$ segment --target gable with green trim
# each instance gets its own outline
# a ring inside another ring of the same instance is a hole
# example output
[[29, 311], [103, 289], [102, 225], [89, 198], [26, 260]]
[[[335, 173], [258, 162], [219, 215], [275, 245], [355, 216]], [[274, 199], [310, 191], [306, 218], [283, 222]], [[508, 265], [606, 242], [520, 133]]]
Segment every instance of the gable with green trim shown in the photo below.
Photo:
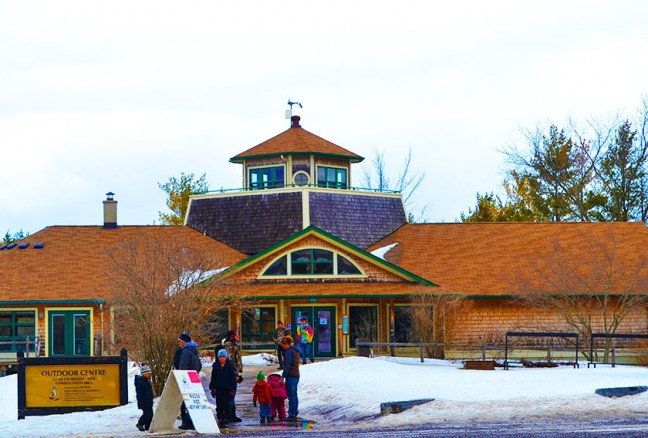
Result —
[[431, 282], [399, 267], [330, 234], [314, 226], [310, 226], [288, 238], [230, 268], [223, 275], [240, 277], [261, 281], [268, 280], [293, 280], [322, 279], [341, 280], [350, 282], [357, 281], [396, 281], [420, 284], [426, 286], [437, 286]]

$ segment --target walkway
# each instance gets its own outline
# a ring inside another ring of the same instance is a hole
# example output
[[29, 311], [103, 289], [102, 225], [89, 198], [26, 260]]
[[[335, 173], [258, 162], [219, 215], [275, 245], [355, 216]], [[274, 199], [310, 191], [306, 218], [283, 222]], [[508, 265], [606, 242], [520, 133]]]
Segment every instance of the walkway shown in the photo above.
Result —
[[[240, 423], [232, 423], [228, 429], [221, 430], [225, 433], [258, 432], [263, 431], [278, 431], [287, 429], [285, 424], [276, 424], [264, 425], [260, 424], [259, 412], [259, 408], [253, 406], [252, 399], [252, 389], [255, 383], [258, 372], [261, 371], [266, 375], [276, 372], [282, 372], [277, 369], [277, 364], [272, 365], [250, 366], [244, 366], [243, 377], [243, 382], [239, 384], [236, 397], [237, 415], [244, 420]], [[204, 375], [202, 378], [204, 388], [208, 388], [211, 375], [211, 368], [204, 367], [203, 370]], [[208, 394], [208, 399], [215, 404], [215, 400]]]

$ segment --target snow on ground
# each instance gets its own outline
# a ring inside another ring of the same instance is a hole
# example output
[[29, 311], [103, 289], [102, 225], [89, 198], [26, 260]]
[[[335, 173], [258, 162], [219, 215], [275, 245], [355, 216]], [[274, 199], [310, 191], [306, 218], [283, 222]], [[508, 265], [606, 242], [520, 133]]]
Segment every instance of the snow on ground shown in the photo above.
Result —
[[[328, 423], [368, 426], [391, 426], [438, 422], [516, 421], [576, 417], [584, 419], [648, 416], [648, 392], [613, 400], [593, 393], [598, 388], [648, 385], [648, 368], [618, 366], [614, 368], [599, 365], [596, 369], [583, 366], [578, 370], [571, 367], [547, 368], [512, 368], [508, 370], [483, 371], [463, 370], [460, 363], [427, 359], [423, 365], [418, 359], [349, 357], [344, 359], [321, 361], [301, 367], [301, 378], [299, 387], [300, 415], [317, 420], [323, 427]], [[128, 405], [104, 411], [16, 419], [17, 395], [17, 376], [0, 377], [0, 423], [3, 436], [141, 436], [134, 426], [140, 414], [135, 401], [133, 380], [138, 368], [130, 367]], [[399, 414], [379, 416], [381, 402], [408, 400], [434, 397], [434, 402], [418, 406]], [[277, 360], [272, 355], [260, 354], [244, 357], [245, 366], [263, 366]]]
[[506, 371], [500, 368], [493, 371], [463, 370], [461, 364], [439, 361], [427, 361], [423, 364], [417, 359], [349, 357], [345, 359], [317, 363], [301, 368], [302, 380], [299, 388], [300, 412], [314, 412], [327, 418], [350, 421], [375, 417], [380, 411], [380, 402], [435, 398], [433, 402], [413, 408], [399, 414], [381, 417], [376, 420], [378, 426], [390, 426], [437, 422], [517, 421], [559, 417], [590, 418], [648, 416], [648, 392], [616, 399], [599, 396], [593, 392], [598, 388], [633, 386], [648, 386], [648, 368], [618, 366], [614, 368], [603, 366], [575, 369], [571, 367], [547, 368], [512, 368]]
[[278, 364], [277, 356], [272, 354], [264, 353], [259, 353], [261, 354], [250, 355], [242, 357], [244, 367], [245, 366], [260, 366], [267, 365]]

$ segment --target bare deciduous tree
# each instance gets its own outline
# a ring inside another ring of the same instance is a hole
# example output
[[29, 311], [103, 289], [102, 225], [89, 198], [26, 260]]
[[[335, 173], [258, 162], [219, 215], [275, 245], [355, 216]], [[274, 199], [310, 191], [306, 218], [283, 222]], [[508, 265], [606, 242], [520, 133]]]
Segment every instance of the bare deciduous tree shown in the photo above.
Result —
[[[403, 202], [408, 208], [412, 208], [412, 196], [417, 190], [425, 177], [425, 172], [420, 170], [416, 170], [412, 168], [412, 153], [410, 147], [408, 154], [398, 175], [394, 180], [389, 175], [383, 151], [374, 150], [374, 157], [372, 158], [370, 167], [364, 169], [363, 183], [367, 188], [371, 188], [380, 191], [396, 191], [402, 194]], [[417, 216], [422, 220], [425, 215], [427, 205], [422, 207], [416, 216], [410, 211], [409, 216], [410, 221], [414, 222]]]
[[[441, 296], [427, 295], [421, 293], [411, 298], [412, 307], [410, 315], [411, 321], [412, 341], [420, 340], [422, 343], [439, 344], [445, 344], [446, 338], [451, 337], [460, 320], [459, 315], [467, 310], [470, 302], [461, 296]], [[429, 357], [443, 359], [445, 355], [444, 347], [427, 347], [426, 352]]]
[[[584, 354], [588, 353], [590, 334], [595, 333], [615, 334], [619, 332], [627, 318], [633, 311], [645, 312], [648, 302], [648, 255], [635, 238], [633, 242], [625, 241], [623, 237], [615, 235], [598, 236], [584, 234], [581, 240], [583, 247], [577, 249], [568, 247], [559, 241], [553, 242], [553, 246], [540, 257], [534, 256], [530, 262], [533, 272], [513, 274], [511, 284], [519, 291], [521, 303], [548, 311], [562, 320], [567, 328], [579, 334], [584, 344]], [[609, 338], [604, 347], [603, 360], [607, 361], [612, 341]]]
[[226, 306], [230, 307], [238, 303], [231, 287], [226, 287], [217, 277], [224, 267], [218, 255], [202, 247], [192, 247], [179, 238], [161, 240], [139, 235], [131, 240], [122, 242], [108, 251], [110, 276], [114, 295], [115, 319], [113, 325], [117, 348], [126, 347], [135, 360], [145, 362], [152, 368], [152, 383], [156, 394], [160, 394], [167, 376], [173, 365], [173, 356], [177, 346], [177, 338], [180, 333], [189, 332], [199, 342], [205, 338], [205, 322], [212, 318], [215, 311]]

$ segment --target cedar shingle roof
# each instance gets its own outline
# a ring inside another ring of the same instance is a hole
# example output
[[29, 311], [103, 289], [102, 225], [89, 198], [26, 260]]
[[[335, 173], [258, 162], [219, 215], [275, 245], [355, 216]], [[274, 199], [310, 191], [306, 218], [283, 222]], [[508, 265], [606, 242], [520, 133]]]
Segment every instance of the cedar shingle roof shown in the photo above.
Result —
[[324, 139], [300, 127], [292, 127], [270, 139], [263, 142], [231, 158], [230, 162], [240, 163], [244, 160], [257, 157], [274, 156], [289, 154], [317, 155], [341, 157], [348, 159], [352, 162], [361, 162], [364, 158], [346, 149]]
[[[520, 280], [530, 281], [542, 287], [559, 275], [566, 277], [569, 269], [574, 269], [573, 276], [591, 279], [600, 274], [602, 266], [613, 266], [617, 285], [623, 282], [623, 278], [637, 277], [635, 271], [641, 267], [639, 278], [641, 285], [648, 285], [648, 268], [646, 261], [648, 254], [648, 228], [642, 223], [445, 223], [441, 224], [406, 224], [381, 241], [370, 247], [370, 251], [395, 243], [399, 243], [385, 254], [385, 259], [438, 285], [447, 290], [467, 295], [515, 295], [521, 293], [519, 289]], [[613, 255], [615, 260], [610, 264], [605, 258]], [[643, 292], [648, 293], [647, 286]]]
[[[224, 267], [234, 265], [246, 257], [242, 254], [188, 227], [182, 226], [122, 226], [116, 229], [105, 229], [99, 226], [53, 226], [44, 229], [24, 239], [18, 243], [31, 243], [26, 249], [0, 250], [0, 301], [59, 300], [71, 300], [110, 299], [108, 273], [110, 262], [107, 250], [116, 245], [138, 237], [154, 239], [160, 243], [174, 239], [180, 239], [189, 246], [197, 248], [204, 247], [216, 252]], [[35, 242], [42, 242], [45, 246], [41, 249], [33, 248]]]

